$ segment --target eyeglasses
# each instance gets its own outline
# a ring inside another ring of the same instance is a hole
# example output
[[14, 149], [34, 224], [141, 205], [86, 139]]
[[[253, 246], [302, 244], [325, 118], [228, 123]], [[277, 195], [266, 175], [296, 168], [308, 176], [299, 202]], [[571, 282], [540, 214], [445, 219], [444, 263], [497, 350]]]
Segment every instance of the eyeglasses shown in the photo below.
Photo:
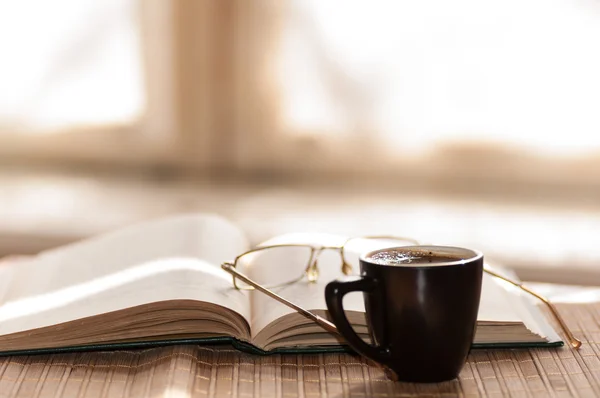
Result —
[[[233, 263], [227, 262], [222, 264], [222, 268], [231, 274], [233, 279], [233, 284], [236, 289], [251, 290], [256, 289], [276, 299], [282, 303], [308, 316], [322, 325], [329, 330], [335, 330], [331, 323], [290, 302], [268, 289], [294, 284], [306, 278], [308, 282], [315, 282], [319, 279], [318, 257], [324, 250], [335, 250], [339, 252], [341, 259], [341, 270], [344, 275], [350, 275], [359, 265], [358, 254], [387, 247], [417, 245], [421, 243], [411, 238], [388, 236], [370, 236], [358, 238], [349, 238], [341, 245], [324, 246], [305, 244], [284, 244], [259, 247], [238, 255]], [[573, 348], [577, 349], [581, 346], [582, 342], [574, 336], [559, 313], [556, 307], [545, 297], [536, 293], [522, 283], [502, 275], [484, 266], [485, 272], [518, 288], [544, 303], [558, 323]], [[249, 279], [241, 270], [245, 271], [252, 268], [253, 279]], [[287, 266], [281, 268], [282, 263]]]
[[[325, 250], [333, 250], [339, 253], [341, 261], [340, 268], [343, 275], [351, 275], [354, 270], [359, 268], [359, 253], [375, 250], [388, 247], [406, 246], [420, 244], [415, 239], [396, 236], [365, 236], [367, 237], [350, 238], [338, 245], [286, 244], [278, 244], [258, 247], [241, 254], [231, 263], [226, 264], [247, 274], [252, 274], [253, 280], [267, 288], [275, 288], [293, 284], [305, 279], [309, 282], [314, 283], [319, 279], [320, 271], [318, 264], [319, 257]], [[246, 283], [233, 274], [233, 284], [236, 289], [253, 291], [254, 287]]]

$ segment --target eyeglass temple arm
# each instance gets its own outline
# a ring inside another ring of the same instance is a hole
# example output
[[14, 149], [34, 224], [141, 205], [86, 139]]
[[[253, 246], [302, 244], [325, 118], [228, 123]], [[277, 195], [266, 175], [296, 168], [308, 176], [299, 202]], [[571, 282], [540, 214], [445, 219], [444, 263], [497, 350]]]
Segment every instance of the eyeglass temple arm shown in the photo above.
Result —
[[540, 300], [544, 302], [560, 325], [562, 329], [566, 335], [572, 347], [576, 349], [580, 348], [582, 342], [573, 335], [568, 327], [552, 303], [546, 298], [538, 294], [522, 284], [523, 283], [516, 282], [497, 273], [488, 269], [484, 269], [484, 271], [493, 276], [509, 283], [519, 288]]
[[337, 327], [331, 322], [326, 319], [315, 314], [289, 301], [257, 283], [235, 269], [232, 263], [223, 263], [221, 266], [222, 269], [244, 282], [281, 303], [297, 311], [318, 324], [328, 331], [337, 334], [339, 334]]

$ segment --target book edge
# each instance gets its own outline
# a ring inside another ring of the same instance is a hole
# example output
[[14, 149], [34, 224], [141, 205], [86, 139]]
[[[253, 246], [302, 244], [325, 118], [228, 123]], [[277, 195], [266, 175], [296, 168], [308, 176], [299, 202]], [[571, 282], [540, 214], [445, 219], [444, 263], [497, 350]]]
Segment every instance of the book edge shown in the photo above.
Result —
[[[347, 346], [343, 345], [281, 348], [268, 351], [263, 350], [247, 342], [230, 337], [217, 337], [198, 339], [182, 339], [119, 343], [100, 344], [80, 346], [68, 346], [57, 348], [4, 351], [0, 351], [0, 357], [24, 355], [36, 355], [49, 354], [122, 350], [131, 349], [147, 349], [170, 346], [181, 345], [193, 345], [212, 346], [229, 345], [242, 352], [260, 355], [269, 355], [285, 353], [289, 354], [314, 353], [355, 353]], [[471, 349], [499, 349], [561, 347], [565, 344], [560, 340], [559, 342], [537, 343], [474, 343]]]

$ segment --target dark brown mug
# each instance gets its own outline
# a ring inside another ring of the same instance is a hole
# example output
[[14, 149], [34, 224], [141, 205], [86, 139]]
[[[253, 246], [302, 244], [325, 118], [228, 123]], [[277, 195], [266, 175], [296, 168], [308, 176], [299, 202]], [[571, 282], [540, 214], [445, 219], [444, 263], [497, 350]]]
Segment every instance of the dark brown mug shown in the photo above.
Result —
[[[474, 338], [481, 292], [483, 268], [483, 255], [479, 252], [464, 248], [441, 246], [405, 246], [374, 251], [360, 257], [360, 276], [350, 281], [335, 280], [326, 286], [325, 295], [327, 306], [333, 322], [351, 347], [359, 353], [386, 366], [396, 373], [398, 380], [414, 382], [440, 382], [456, 378], [465, 362]], [[345, 315], [343, 307], [343, 296], [354, 291], [363, 291], [367, 324], [374, 345], [365, 342], [356, 334]]]

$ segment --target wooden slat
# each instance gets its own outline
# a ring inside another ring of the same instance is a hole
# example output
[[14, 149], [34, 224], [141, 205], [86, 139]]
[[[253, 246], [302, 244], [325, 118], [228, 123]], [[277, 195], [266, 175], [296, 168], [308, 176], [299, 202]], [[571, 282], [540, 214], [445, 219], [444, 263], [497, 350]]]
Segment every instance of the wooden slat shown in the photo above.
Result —
[[283, 355], [255, 356], [224, 347], [196, 346], [192, 345], [136, 350], [0, 358], [0, 397], [14, 398], [29, 397], [110, 397], [115, 396], [131, 398], [172, 396], [199, 397], [233, 396], [246, 397], [282, 396], [287, 397], [380, 397], [425, 395], [431, 397], [474, 396], [600, 396], [600, 303], [592, 304], [562, 304], [558, 306], [567, 321], [585, 343], [579, 351], [570, 348], [546, 349], [472, 350], [458, 380], [435, 384], [395, 383], [388, 379], [379, 366], [358, 356], [338, 354]]

